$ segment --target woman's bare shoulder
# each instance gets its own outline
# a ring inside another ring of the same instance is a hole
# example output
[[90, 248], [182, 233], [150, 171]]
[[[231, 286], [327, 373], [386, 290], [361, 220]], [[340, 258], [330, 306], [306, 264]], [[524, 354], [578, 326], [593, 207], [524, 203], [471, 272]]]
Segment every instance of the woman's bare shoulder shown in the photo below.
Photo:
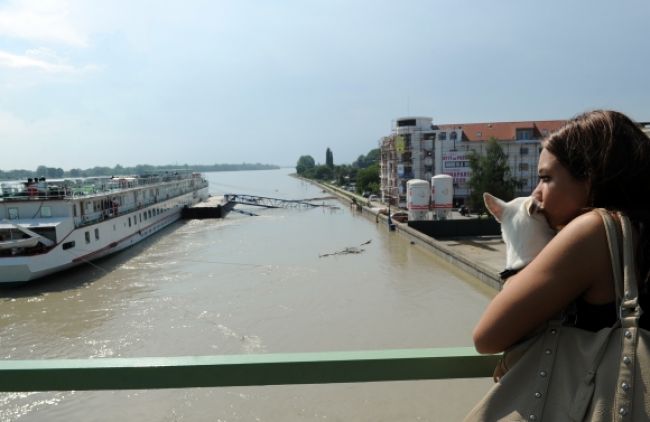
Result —
[[597, 212], [589, 212], [575, 218], [558, 233], [532, 262], [510, 280], [509, 285], [500, 292], [489, 305], [474, 333], [477, 350], [487, 352], [497, 352], [503, 350], [553, 316], [578, 297], [591, 291], [595, 285], [603, 284], [600, 279], [611, 273], [606, 237], [602, 219]]
[[607, 239], [602, 217], [597, 211], [593, 210], [585, 213], [575, 218], [564, 227], [557, 234], [540, 255], [542, 259], [549, 255], [560, 261], [571, 260], [576, 263], [575, 259], [582, 257], [587, 258], [595, 253], [609, 250], [608, 249]]
[[597, 211], [589, 211], [575, 218], [561, 230], [557, 234], [548, 245], [530, 265], [531, 272], [536, 271], [545, 274], [551, 273], [554, 279], [564, 280], [573, 284], [575, 293], [588, 290], [594, 280], [598, 278], [609, 262], [609, 251], [607, 239], [602, 217]]
[[578, 216], [568, 223], [558, 234], [563, 234], [570, 236], [578, 236], [581, 238], [588, 238], [599, 237], [605, 233], [603, 219], [599, 212], [595, 210], [591, 210]]
[[563, 236], [568, 239], [573, 239], [573, 251], [569, 252], [570, 258], [581, 271], [580, 277], [585, 281], [586, 289], [583, 293], [584, 299], [590, 303], [605, 303], [613, 301], [615, 297], [613, 281], [612, 267], [609, 248], [609, 244], [603, 219], [599, 212], [594, 210], [578, 216], [566, 227], [567, 231]]

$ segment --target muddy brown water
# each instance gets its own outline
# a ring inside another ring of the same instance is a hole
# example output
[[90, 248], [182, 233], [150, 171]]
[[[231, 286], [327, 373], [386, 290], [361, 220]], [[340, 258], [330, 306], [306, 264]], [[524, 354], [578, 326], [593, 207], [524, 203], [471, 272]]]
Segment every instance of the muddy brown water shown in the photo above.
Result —
[[[171, 356], [363, 350], [471, 346], [471, 330], [487, 303], [491, 293], [464, 275], [380, 224], [354, 213], [343, 204], [331, 199], [325, 201], [338, 209], [248, 209], [260, 215], [255, 218], [231, 212], [226, 219], [178, 222], [149, 239], [121, 253], [22, 287], [0, 290], [0, 356], [6, 359]], [[82, 392], [0, 393], [0, 421], [424, 421], [458, 421], [492, 384], [490, 379], [226, 388]], [[329, 196], [317, 188], [288, 176], [290, 168], [272, 171], [207, 173], [213, 194], [242, 193], [289, 199]], [[349, 247], [364, 249], [361, 253], [320, 257]]]

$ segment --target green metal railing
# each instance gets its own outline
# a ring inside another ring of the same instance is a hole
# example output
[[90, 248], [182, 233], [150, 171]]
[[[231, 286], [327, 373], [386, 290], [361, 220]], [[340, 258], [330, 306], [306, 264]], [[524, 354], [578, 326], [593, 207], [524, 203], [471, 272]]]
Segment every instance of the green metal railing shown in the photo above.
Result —
[[491, 377], [499, 355], [478, 355], [472, 347], [455, 348], [415, 349], [372, 351], [209, 356], [120, 358], [29, 360], [0, 360], [0, 392], [39, 391], [152, 389], [207, 387], [249, 386], [366, 382]]

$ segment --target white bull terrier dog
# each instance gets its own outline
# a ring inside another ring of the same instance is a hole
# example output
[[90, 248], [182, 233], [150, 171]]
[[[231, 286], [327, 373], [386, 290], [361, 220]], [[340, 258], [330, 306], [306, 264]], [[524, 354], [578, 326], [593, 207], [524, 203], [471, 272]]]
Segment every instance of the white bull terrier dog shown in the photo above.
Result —
[[544, 247], [556, 233], [548, 224], [536, 200], [532, 197], [519, 197], [506, 202], [488, 193], [484, 193], [483, 198], [488, 211], [492, 214], [501, 225], [502, 237], [506, 246], [506, 269], [500, 274], [503, 281], [527, 265]]

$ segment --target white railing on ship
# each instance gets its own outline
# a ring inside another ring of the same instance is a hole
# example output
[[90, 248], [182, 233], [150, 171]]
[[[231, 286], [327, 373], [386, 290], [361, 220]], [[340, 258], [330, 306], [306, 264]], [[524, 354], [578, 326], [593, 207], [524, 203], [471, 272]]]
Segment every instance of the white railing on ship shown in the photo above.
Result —
[[30, 192], [29, 190], [7, 189], [3, 189], [0, 196], [1, 199], [12, 200], [42, 200], [72, 198], [78, 198], [104, 194], [120, 190], [137, 188], [151, 185], [179, 180], [198, 181], [199, 185], [194, 187], [201, 188], [208, 186], [207, 179], [202, 179], [184, 178], [180, 175], [171, 175], [173, 176], [155, 177], [138, 179], [136, 183], [129, 182], [125, 185], [120, 185], [119, 182], [112, 182], [104, 184], [100, 184], [79, 186], [70, 186], [62, 187], [58, 190], [35, 190]]

